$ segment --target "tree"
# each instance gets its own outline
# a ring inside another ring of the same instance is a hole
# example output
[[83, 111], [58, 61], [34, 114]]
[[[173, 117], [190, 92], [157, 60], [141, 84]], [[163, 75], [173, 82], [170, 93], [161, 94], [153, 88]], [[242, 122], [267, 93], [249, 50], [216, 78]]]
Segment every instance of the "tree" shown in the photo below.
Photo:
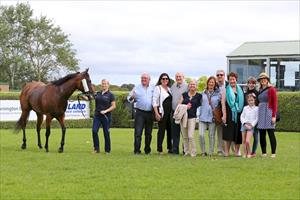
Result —
[[59, 26], [55, 26], [52, 21], [45, 16], [42, 16], [34, 18], [32, 9], [30, 8], [29, 4], [19, 3], [15, 6], [0, 6], [0, 68], [4, 75], [1, 75], [8, 77], [11, 87], [15, 87], [16, 80], [20, 82], [25, 81], [25, 82], [33, 80], [42, 81], [48, 81], [50, 77], [59, 74], [60, 70], [65, 70], [66, 72], [79, 70], [78, 61], [75, 57], [76, 51], [72, 49], [72, 45], [68, 38], [68, 35], [64, 34]]
[[192, 80], [193, 79], [189, 77], [185, 77], [185, 80], [188, 85]]
[[15, 89], [15, 80], [20, 80], [23, 74], [21, 73], [27, 71], [22, 67], [27, 66], [24, 53], [24, 49], [25, 44], [24, 35], [25, 32], [24, 27], [21, 23], [25, 24], [28, 23], [28, 18], [32, 15], [32, 11], [28, 9], [22, 4], [15, 8], [13, 6], [7, 7], [0, 6], [0, 69], [2, 73], [1, 80], [9, 82], [11, 87]]
[[197, 87], [199, 92], [200, 90], [202, 92], [206, 87], [207, 77], [205, 76], [201, 76], [197, 81], [198, 82], [198, 86]]
[[128, 90], [129, 91], [131, 91], [134, 87], [135, 85], [130, 83], [128, 84], [122, 84], [120, 88], [124, 88]]

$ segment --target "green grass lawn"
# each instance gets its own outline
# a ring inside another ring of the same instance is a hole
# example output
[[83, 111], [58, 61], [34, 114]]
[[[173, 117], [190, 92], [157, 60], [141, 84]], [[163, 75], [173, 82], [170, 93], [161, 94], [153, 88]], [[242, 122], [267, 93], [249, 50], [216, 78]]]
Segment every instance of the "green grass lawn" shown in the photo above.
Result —
[[[35, 129], [28, 129], [27, 134], [27, 150], [20, 150], [22, 134], [14, 134], [9, 130], [0, 130], [1, 160], [0, 164], [1, 182], [0, 199], [240, 199], [300, 199], [300, 133], [276, 133], [278, 146], [276, 159], [258, 157], [250, 159], [232, 157], [228, 158], [219, 157], [205, 158], [199, 156], [195, 158], [171, 155], [157, 155], [156, 150], [156, 130], [154, 130], [151, 155], [133, 155], [133, 129], [111, 129], [112, 151], [109, 156], [102, 153], [96, 155], [91, 153], [92, 149], [91, 129], [67, 129], [65, 152], [61, 154], [57, 153], [61, 136], [60, 129], [52, 129], [49, 146], [50, 153], [37, 149]], [[103, 152], [103, 134], [100, 130], [101, 149]], [[197, 147], [199, 152], [198, 130], [197, 132]], [[44, 129], [41, 140], [44, 144]], [[267, 149], [270, 153], [270, 145]]]

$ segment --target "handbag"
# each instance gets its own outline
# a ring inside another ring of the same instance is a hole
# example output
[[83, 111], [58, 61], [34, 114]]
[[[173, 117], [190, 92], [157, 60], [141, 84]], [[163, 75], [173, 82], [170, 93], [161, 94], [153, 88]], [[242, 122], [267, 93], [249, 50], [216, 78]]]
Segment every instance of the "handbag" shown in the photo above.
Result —
[[220, 124], [222, 124], [222, 111], [220, 107], [215, 107], [217, 108], [213, 109], [214, 122], [219, 125]]
[[211, 102], [211, 96], [210, 96], [206, 93], [209, 103], [209, 104], [211, 107], [213, 115], [213, 123], [214, 121], [217, 125], [222, 124], [222, 113], [221, 106], [219, 105], [215, 108], [213, 109]]

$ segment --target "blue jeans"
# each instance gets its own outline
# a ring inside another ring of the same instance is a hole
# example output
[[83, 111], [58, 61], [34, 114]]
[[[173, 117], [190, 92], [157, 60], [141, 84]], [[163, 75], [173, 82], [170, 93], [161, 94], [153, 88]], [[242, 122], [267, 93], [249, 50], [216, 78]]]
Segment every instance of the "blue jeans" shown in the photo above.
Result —
[[112, 150], [111, 149], [110, 132], [109, 131], [111, 120], [111, 113], [109, 113], [105, 115], [100, 114], [96, 114], [94, 115], [92, 133], [94, 146], [94, 150], [100, 150], [99, 145], [99, 141], [98, 132], [101, 125], [102, 125], [104, 135], [105, 143], [105, 152], [109, 152], [108, 153]]
[[254, 128], [253, 135], [254, 141], [253, 139], [252, 154], [256, 153], [257, 148], [258, 144], [258, 139], [259, 141], [258, 134], [259, 132], [256, 126]]

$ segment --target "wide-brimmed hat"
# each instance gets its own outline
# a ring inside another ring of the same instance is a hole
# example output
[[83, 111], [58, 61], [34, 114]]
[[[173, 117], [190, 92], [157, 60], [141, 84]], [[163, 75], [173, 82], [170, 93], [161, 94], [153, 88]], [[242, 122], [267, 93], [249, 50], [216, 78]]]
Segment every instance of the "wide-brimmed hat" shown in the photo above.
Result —
[[266, 78], [269, 82], [270, 80], [270, 79], [267, 73], [264, 72], [260, 73], [260, 74], [257, 80], [260, 81], [260, 79]]

